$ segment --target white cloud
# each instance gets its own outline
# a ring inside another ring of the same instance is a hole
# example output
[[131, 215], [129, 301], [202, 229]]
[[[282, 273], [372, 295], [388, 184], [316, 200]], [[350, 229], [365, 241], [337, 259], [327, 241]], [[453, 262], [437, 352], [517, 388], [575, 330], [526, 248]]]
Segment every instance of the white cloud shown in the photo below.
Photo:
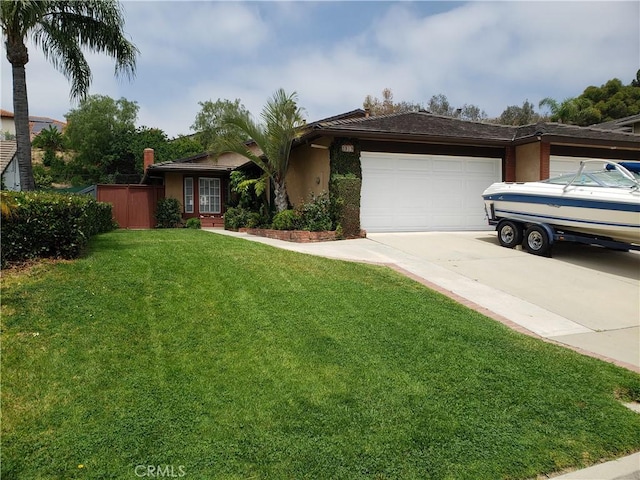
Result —
[[[579, 95], [587, 85], [601, 85], [615, 76], [628, 84], [640, 66], [640, 4], [636, 2], [452, 2], [443, 10], [442, 4], [393, 2], [386, 3], [230, 2], [124, 2], [127, 33], [141, 51], [135, 81], [113, 78], [113, 60], [103, 55], [88, 55], [94, 76], [91, 92], [137, 101], [140, 105], [139, 124], [161, 128], [170, 135], [189, 133], [200, 101], [239, 98], [253, 114], [258, 114], [268, 97], [279, 87], [297, 92], [310, 121], [360, 107], [367, 94], [380, 96], [383, 88], [392, 88], [395, 101], [427, 102], [432, 95], [444, 93], [454, 106], [472, 102], [496, 117], [510, 104], [521, 104], [526, 98], [535, 104], [546, 95], [558, 99]], [[31, 114], [61, 117], [70, 109], [68, 81], [51, 66], [32, 48], [27, 73]], [[12, 110], [10, 66], [2, 54], [2, 108]]]

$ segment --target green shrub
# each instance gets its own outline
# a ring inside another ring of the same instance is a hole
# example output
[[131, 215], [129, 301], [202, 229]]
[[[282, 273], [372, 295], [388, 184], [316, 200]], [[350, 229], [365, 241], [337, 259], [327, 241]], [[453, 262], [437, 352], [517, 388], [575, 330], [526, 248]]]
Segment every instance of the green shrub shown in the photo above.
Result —
[[238, 231], [237, 230], [246, 226], [249, 217], [250, 211], [245, 209], [241, 207], [229, 207], [225, 212], [224, 217], [224, 221], [225, 229]]
[[311, 200], [297, 208], [300, 219], [300, 229], [311, 231], [323, 231], [332, 229], [333, 223], [331, 208], [331, 203], [328, 194], [324, 193], [319, 196], [311, 195]]
[[276, 230], [293, 230], [298, 229], [298, 225], [300, 224], [300, 216], [298, 212], [294, 210], [289, 209], [279, 212], [274, 216], [272, 224], [272, 228]]
[[157, 206], [155, 217], [157, 222], [157, 228], [176, 228], [181, 222], [181, 207], [179, 201], [174, 198], [165, 198], [159, 200]]
[[201, 223], [200, 219], [196, 218], [191, 218], [187, 219], [186, 224], [185, 223], [186, 228], [197, 229], [201, 229]]
[[245, 226], [248, 228], [257, 228], [263, 225], [263, 219], [261, 214], [257, 212], [249, 212], [247, 216]]
[[2, 239], [1, 262], [3, 266], [9, 263], [38, 258], [77, 258], [87, 244], [90, 237], [117, 228], [112, 218], [112, 208], [110, 204], [98, 202], [91, 197], [83, 195], [50, 193], [46, 192], [2, 192], [2, 202], [11, 206], [10, 213], [2, 217], [0, 234]]

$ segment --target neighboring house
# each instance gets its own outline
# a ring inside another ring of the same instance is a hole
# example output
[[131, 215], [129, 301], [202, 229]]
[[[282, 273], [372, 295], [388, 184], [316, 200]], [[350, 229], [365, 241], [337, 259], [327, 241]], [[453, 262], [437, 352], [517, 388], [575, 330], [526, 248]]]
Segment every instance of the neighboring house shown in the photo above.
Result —
[[62, 134], [67, 124], [64, 122], [46, 117], [31, 116], [29, 117], [30, 137], [31, 141], [43, 130], [52, 127], [56, 128]]
[[0, 166], [2, 189], [17, 191], [21, 190], [20, 179], [16, 154], [16, 140], [2, 140], [0, 143]]
[[590, 127], [596, 128], [619, 131], [637, 134], [640, 134], [640, 114], [634, 115], [618, 119], [593, 125]]
[[[52, 126], [62, 133], [67, 124], [64, 122], [46, 117], [29, 116], [30, 140], [33, 141], [34, 137], [38, 135], [42, 130]], [[0, 110], [1, 116], [1, 133], [7, 133], [12, 136], [15, 136], [15, 126], [14, 115], [12, 112], [4, 110]]]
[[11, 137], [15, 137], [15, 126], [14, 117], [13, 113], [2, 109], [0, 109], [0, 132], [4, 138], [5, 135], [9, 135]]
[[[419, 112], [372, 116], [360, 109], [350, 112], [306, 125], [301, 136], [292, 149], [286, 183], [290, 201], [295, 205], [328, 190], [331, 173], [330, 154], [332, 145], [339, 145], [343, 151], [353, 151], [359, 158], [362, 174], [360, 219], [362, 228], [370, 232], [385, 231], [471, 230], [487, 228], [481, 193], [494, 181], [528, 181], [544, 179], [552, 175], [575, 170], [582, 159], [589, 158], [620, 160], [640, 160], [640, 136], [628, 133], [589, 127], [580, 127], [554, 123], [541, 123], [519, 127], [473, 122]], [[205, 155], [179, 161], [153, 165], [147, 169], [143, 182], [148, 183], [154, 176], [163, 177], [166, 196], [180, 199], [185, 217], [208, 212], [209, 205], [215, 204], [220, 213], [214, 213], [222, 221], [228, 173], [243, 164], [244, 159], [236, 157], [230, 162], [221, 157], [217, 164]]]
[[210, 153], [204, 153], [190, 157], [169, 162], [153, 163], [153, 152], [146, 149], [144, 159], [144, 176], [142, 183], [154, 185], [164, 185], [165, 197], [180, 199], [183, 219], [194, 218], [200, 218], [203, 226], [224, 226], [223, 218], [225, 207], [230, 195], [230, 187], [229, 183], [230, 173], [237, 168], [251, 163], [245, 158], [236, 154], [224, 154], [215, 159]]

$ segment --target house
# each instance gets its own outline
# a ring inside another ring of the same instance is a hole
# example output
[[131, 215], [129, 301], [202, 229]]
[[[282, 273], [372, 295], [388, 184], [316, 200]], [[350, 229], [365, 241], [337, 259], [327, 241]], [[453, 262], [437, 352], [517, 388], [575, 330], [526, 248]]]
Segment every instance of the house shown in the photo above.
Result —
[[5, 190], [20, 191], [21, 189], [20, 177], [18, 167], [18, 163], [16, 155], [17, 148], [15, 140], [0, 140], [0, 168], [2, 189]]
[[61, 133], [63, 132], [67, 124], [64, 122], [47, 117], [33, 116], [29, 116], [30, 137], [31, 141], [39, 134], [44, 130], [48, 128], [52, 127], [56, 129]]
[[2, 139], [8, 138], [7, 139], [15, 137], [15, 127], [14, 116], [12, 112], [0, 108], [0, 131], [2, 134]]
[[[491, 183], [499, 181], [531, 181], [574, 170], [582, 159], [640, 160], [640, 135], [620, 131], [543, 122], [525, 126], [507, 126], [469, 121], [434, 115], [424, 111], [371, 116], [365, 110], [356, 110], [306, 125], [291, 151], [290, 166], [286, 181], [290, 202], [295, 205], [328, 190], [332, 171], [331, 156], [340, 152], [352, 155], [362, 177], [360, 197], [360, 220], [362, 228], [370, 232], [391, 231], [470, 230], [487, 228], [481, 193]], [[204, 154], [198, 157], [149, 166], [145, 174], [145, 183], [155, 177], [165, 185], [165, 195], [181, 200], [185, 219], [193, 215], [213, 215], [216, 225], [222, 222], [225, 200], [228, 196], [228, 173], [244, 165], [241, 157], [219, 158], [217, 164]]]
[[620, 131], [632, 133], [636, 134], [640, 134], [640, 113], [635, 115], [629, 116], [622, 118], [594, 125], [591, 127], [609, 130]]
[[[50, 127], [55, 127], [58, 131], [63, 132], [66, 125], [64, 122], [46, 117], [34, 116], [29, 116], [29, 121], [30, 139], [31, 141], [43, 130]], [[0, 110], [0, 116], [1, 124], [0, 128], [3, 135], [9, 138], [15, 137], [15, 126], [14, 115], [12, 112], [5, 110]]]
[[168, 162], [154, 163], [153, 150], [147, 148], [144, 153], [144, 175], [141, 183], [152, 185], [163, 185], [165, 198], [177, 198], [181, 203], [183, 219], [200, 218], [202, 226], [209, 227], [224, 226], [223, 216], [226, 204], [230, 196], [230, 173], [237, 168], [245, 166], [251, 163], [245, 158], [239, 155], [230, 153], [224, 154], [216, 158], [210, 153], [204, 153], [186, 158]]

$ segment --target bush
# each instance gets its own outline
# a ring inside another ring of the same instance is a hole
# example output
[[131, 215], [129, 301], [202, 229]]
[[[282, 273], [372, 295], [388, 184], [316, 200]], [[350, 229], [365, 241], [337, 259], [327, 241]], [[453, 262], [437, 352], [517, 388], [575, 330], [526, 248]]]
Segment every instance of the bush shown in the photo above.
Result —
[[225, 212], [224, 217], [224, 221], [225, 229], [238, 231], [238, 229], [246, 226], [250, 212], [250, 211], [245, 209], [241, 207], [229, 207]]
[[323, 231], [332, 230], [333, 222], [331, 210], [331, 203], [328, 195], [324, 193], [317, 197], [312, 194], [311, 201], [302, 205], [297, 209], [300, 219], [300, 229], [311, 231]]
[[77, 258], [87, 244], [90, 237], [117, 228], [112, 218], [112, 208], [110, 204], [98, 202], [91, 197], [83, 195], [50, 193], [46, 192], [2, 192], [2, 203], [11, 208], [3, 215], [0, 234], [2, 238], [1, 262], [3, 266], [9, 263], [38, 258]]
[[186, 228], [197, 229], [201, 229], [201, 223], [200, 219], [196, 218], [191, 218], [187, 219], [186, 224], [185, 223]]
[[276, 230], [293, 230], [297, 229], [300, 222], [300, 218], [299, 213], [293, 210], [290, 209], [279, 212], [274, 216], [272, 224], [272, 228]]
[[174, 198], [165, 198], [158, 201], [155, 217], [157, 222], [157, 228], [176, 228], [181, 222], [181, 207], [179, 201]]

